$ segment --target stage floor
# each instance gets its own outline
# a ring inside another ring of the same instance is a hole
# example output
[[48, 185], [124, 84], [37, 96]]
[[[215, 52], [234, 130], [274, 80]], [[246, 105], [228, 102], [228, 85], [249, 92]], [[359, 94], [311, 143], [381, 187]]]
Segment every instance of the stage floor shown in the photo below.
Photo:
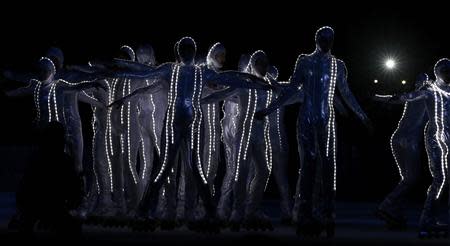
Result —
[[[126, 228], [104, 228], [96, 226], [84, 226], [82, 237], [79, 242], [84, 245], [140, 244], [157, 245], [229, 245], [235, 243], [240, 244], [244, 243], [254, 246], [266, 245], [323, 244], [339, 245], [358, 244], [382, 245], [417, 244], [450, 245], [450, 239], [417, 239], [417, 223], [420, 212], [420, 205], [417, 204], [405, 211], [408, 217], [409, 227], [402, 231], [389, 231], [384, 227], [382, 222], [378, 220], [372, 215], [376, 204], [372, 203], [337, 203], [337, 220], [336, 237], [330, 240], [326, 239], [306, 239], [297, 237], [293, 227], [280, 225], [275, 218], [278, 212], [277, 202], [270, 201], [265, 203], [266, 210], [273, 219], [274, 231], [268, 232], [255, 232], [241, 231], [237, 233], [225, 230], [216, 235], [205, 235], [189, 231], [184, 227], [173, 231], [139, 232], [134, 232]], [[7, 224], [9, 219], [14, 212], [14, 193], [0, 193], [0, 242], [4, 241], [13, 244], [18, 234], [7, 230]], [[50, 240], [50, 236], [41, 231], [34, 240], [45, 242]]]

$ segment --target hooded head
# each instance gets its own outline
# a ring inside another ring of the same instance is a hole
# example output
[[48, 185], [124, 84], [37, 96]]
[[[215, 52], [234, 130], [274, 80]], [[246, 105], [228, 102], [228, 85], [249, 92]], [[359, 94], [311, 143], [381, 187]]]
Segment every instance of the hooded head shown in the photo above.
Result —
[[46, 57], [50, 58], [53, 62], [57, 70], [62, 69], [64, 65], [64, 55], [61, 49], [60, 49], [56, 47], [52, 47], [48, 49], [45, 56]]
[[135, 61], [136, 57], [134, 50], [129, 46], [125, 45], [123, 45], [120, 49], [118, 56], [118, 58], [126, 60]]
[[442, 80], [444, 83], [449, 84], [450, 82], [450, 60], [447, 58], [443, 58], [437, 61], [434, 67], [434, 71], [436, 78]]
[[225, 61], [226, 53], [225, 47], [219, 42], [217, 42], [210, 48], [206, 59], [207, 59], [207, 65], [214, 68], [215, 69], [221, 69], [224, 65]]
[[47, 57], [43, 57], [39, 60], [38, 64], [39, 72], [39, 80], [42, 81], [47, 82], [51, 80], [55, 75], [56, 71], [56, 69], [55, 65], [51, 59]]
[[259, 77], [264, 77], [267, 73], [269, 64], [268, 59], [266, 55], [262, 50], [258, 50], [251, 55], [249, 64], [251, 69], [252, 74], [253, 74]]
[[197, 48], [194, 39], [190, 37], [184, 37], [178, 41], [177, 52], [179, 58], [181, 62], [187, 65], [193, 65], [195, 62], [195, 57]]
[[136, 51], [136, 58], [138, 62], [144, 64], [152, 66], [157, 64], [156, 63], [155, 56], [153, 48], [150, 44], [143, 44], [138, 47]]
[[317, 49], [324, 53], [328, 53], [332, 49], [334, 40], [334, 31], [331, 27], [327, 26], [325, 26], [318, 29], [315, 36], [316, 49]]

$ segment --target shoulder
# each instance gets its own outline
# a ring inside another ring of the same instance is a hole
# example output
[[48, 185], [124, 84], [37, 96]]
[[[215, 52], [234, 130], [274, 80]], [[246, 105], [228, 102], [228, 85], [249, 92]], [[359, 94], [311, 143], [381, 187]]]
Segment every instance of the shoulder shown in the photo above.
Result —
[[347, 70], [345, 62], [343, 60], [336, 58], [335, 57], [338, 68], [339, 70], [339, 68]]
[[305, 54], [300, 54], [297, 58], [296, 60], [295, 67], [299, 66], [298, 65], [308, 61], [309, 60], [309, 56]]

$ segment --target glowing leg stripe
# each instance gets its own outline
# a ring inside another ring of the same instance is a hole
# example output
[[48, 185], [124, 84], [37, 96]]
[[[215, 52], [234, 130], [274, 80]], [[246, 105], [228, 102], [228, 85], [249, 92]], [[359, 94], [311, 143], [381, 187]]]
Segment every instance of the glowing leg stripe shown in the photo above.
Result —
[[207, 185], [207, 181], [204, 175], [202, 168], [200, 153], [200, 148], [201, 130], [202, 118], [201, 103], [200, 105], [202, 90], [203, 82], [203, 78], [202, 71], [200, 67], [196, 67], [199, 73], [199, 83], [197, 86], [198, 90], [197, 95], [197, 101], [192, 103], [197, 103], [197, 108], [199, 112], [199, 117], [197, 135], [197, 151], [196, 149], [197, 155], [198, 167], [200, 175], [205, 185], [206, 183]]
[[[440, 118], [436, 118], [437, 131], [436, 136], [436, 140], [438, 141], [438, 145], [441, 151], [441, 164], [442, 174], [443, 178], [442, 183], [438, 191], [436, 198], [437, 199], [439, 198], [443, 188], [446, 182], [446, 172], [445, 174], [446, 159], [445, 159], [447, 155], [446, 148], [447, 147], [444, 141], [443, 140], [444, 133], [443, 116], [444, 116], [443, 111], [444, 110], [443, 105], [443, 99], [441, 91], [436, 93], [439, 95], [440, 111]], [[442, 148], [441, 142], [446, 146]], [[435, 115], [437, 115], [437, 107], [436, 108]], [[438, 105], [436, 103], [435, 106], [437, 106]], [[438, 120], [440, 120], [439, 124]]]
[[155, 118], [156, 107], [154, 103], [153, 96], [151, 93], [150, 97], [150, 101], [152, 105], [152, 110], [151, 114], [152, 120], [152, 125], [153, 133], [155, 141], [155, 145], [157, 150], [158, 155], [160, 155], [160, 150], [158, 142], [158, 137], [156, 133], [156, 129]]
[[176, 75], [178, 69], [178, 65], [174, 65], [172, 68], [172, 72], [170, 86], [168, 97], [168, 107], [166, 112], [165, 127], [165, 142], [164, 155], [163, 164], [157, 176], [153, 182], [157, 182], [161, 176], [164, 170], [167, 163], [168, 157], [168, 150], [170, 142], [169, 140], [171, 140], [169, 134], [169, 124], [171, 121], [171, 115], [172, 111], [171, 109], [174, 103], [174, 99], [173, 92], [174, 94], [175, 73]]
[[247, 105], [246, 114], [243, 123], [241, 137], [240, 141], [238, 154], [237, 159], [237, 163], [235, 173], [235, 181], [238, 181], [239, 171], [241, 155], [242, 150], [242, 146], [244, 142], [245, 131], [246, 121], [247, 121], [250, 110], [251, 104], [252, 94], [252, 90], [249, 90], [248, 95], [248, 101]]
[[209, 134], [208, 155], [207, 169], [206, 176], [207, 178], [209, 175], [211, 161], [212, 149], [212, 141], [211, 118], [210, 120], [211, 115], [210, 108], [210, 104], [207, 104], [207, 116], [206, 114], [208, 127]]

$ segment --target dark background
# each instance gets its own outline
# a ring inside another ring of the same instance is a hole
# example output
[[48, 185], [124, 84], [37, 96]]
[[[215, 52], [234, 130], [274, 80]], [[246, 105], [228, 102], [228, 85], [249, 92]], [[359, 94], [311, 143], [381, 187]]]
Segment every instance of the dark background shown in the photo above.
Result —
[[[427, 6], [399, 5], [393, 7], [393, 3], [365, 3], [360, 6], [330, 4], [324, 1], [312, 6], [303, 3], [269, 2], [252, 6], [238, 2], [217, 3], [177, 2], [163, 3], [148, 1], [145, 5], [132, 2], [116, 4], [83, 4], [79, 2], [66, 2], [62, 5], [31, 4], [27, 3], [4, 6], [0, 9], [0, 29], [2, 33], [0, 49], [0, 68], [11, 68], [27, 71], [34, 69], [34, 64], [50, 46], [58, 46], [65, 52], [66, 64], [85, 64], [89, 59], [112, 57], [123, 43], [133, 47], [146, 41], [152, 44], [159, 62], [173, 61], [173, 45], [179, 38], [189, 35], [197, 41], [200, 55], [206, 53], [210, 45], [218, 41], [222, 42], [227, 49], [227, 68], [235, 69], [239, 55], [261, 49], [267, 53], [271, 62], [280, 69], [280, 79], [285, 80], [292, 74], [295, 61], [299, 54], [312, 52], [314, 48], [314, 33], [322, 25], [331, 25], [336, 33], [333, 54], [346, 62], [349, 73], [349, 85], [375, 126], [375, 133], [370, 136], [365, 128], [354, 118], [338, 118], [338, 199], [348, 201], [378, 201], [391, 190], [398, 180], [399, 176], [389, 148], [389, 139], [401, 115], [402, 107], [372, 102], [369, 97], [376, 93], [391, 93], [411, 90], [415, 77], [421, 72], [432, 74], [433, 65], [440, 57], [449, 57], [450, 31], [446, 7], [426, 2]], [[28, 159], [35, 140], [31, 130], [33, 115], [31, 99], [10, 99], [0, 92], [0, 191], [14, 191], [24, 164]], [[290, 177], [293, 186], [296, 181], [298, 167], [295, 136], [296, 107], [289, 107], [286, 119], [291, 146]], [[424, 155], [423, 162], [424, 176], [413, 197], [419, 201], [423, 199], [430, 180]], [[85, 105], [81, 107], [87, 140], [90, 136], [90, 108]], [[388, 57], [394, 57], [398, 62], [398, 68], [388, 73], [383, 67], [383, 61]], [[10, 88], [16, 86], [11, 83], [3, 83], [0, 88]], [[277, 194], [272, 182], [269, 187], [270, 195]], [[406, 86], [401, 84], [400, 80], [407, 80]], [[378, 85], [372, 82], [378, 78]]]

